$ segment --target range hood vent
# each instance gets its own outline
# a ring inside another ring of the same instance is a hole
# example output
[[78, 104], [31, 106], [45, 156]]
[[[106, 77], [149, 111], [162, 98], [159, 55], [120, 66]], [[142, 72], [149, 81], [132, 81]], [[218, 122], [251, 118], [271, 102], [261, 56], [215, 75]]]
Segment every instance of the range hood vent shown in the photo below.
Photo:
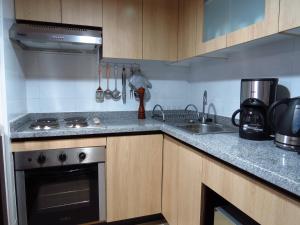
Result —
[[28, 50], [49, 51], [56, 52], [79, 53], [97, 53], [102, 44], [102, 34], [101, 30], [94, 30], [86, 28], [70, 27], [53, 25], [22, 23], [16, 23], [11, 26], [9, 33], [10, 39], [18, 43], [23, 49]]

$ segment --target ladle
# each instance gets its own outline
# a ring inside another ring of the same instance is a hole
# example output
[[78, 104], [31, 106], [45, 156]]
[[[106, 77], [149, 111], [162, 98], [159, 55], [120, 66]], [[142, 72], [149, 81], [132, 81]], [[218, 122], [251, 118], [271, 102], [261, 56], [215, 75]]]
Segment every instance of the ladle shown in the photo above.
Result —
[[115, 88], [114, 90], [111, 94], [114, 101], [119, 101], [121, 99], [121, 95], [119, 90], [117, 88], [117, 82], [118, 68], [116, 65], [114, 68], [114, 74], [115, 84]]
[[109, 88], [110, 71], [110, 66], [107, 62], [106, 69], [106, 74], [107, 84], [107, 88], [104, 93], [105, 100], [106, 99], [111, 99], [112, 97], [112, 92]]

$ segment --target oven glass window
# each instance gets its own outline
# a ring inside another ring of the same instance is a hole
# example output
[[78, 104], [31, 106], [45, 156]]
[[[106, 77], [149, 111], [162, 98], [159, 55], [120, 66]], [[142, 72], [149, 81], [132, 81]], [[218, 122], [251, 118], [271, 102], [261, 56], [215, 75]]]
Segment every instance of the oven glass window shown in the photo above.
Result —
[[99, 221], [99, 206], [98, 183], [98, 163], [86, 166], [81, 166], [50, 168], [28, 171], [25, 172], [25, 173], [27, 208], [27, 214], [29, 225], [62, 225], [77, 224], [96, 221]]

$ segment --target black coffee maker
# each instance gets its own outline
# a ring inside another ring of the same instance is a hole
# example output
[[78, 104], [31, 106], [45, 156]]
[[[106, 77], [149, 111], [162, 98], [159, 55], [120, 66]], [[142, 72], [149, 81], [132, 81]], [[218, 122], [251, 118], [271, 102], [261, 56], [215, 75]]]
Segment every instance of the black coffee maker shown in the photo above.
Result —
[[[278, 83], [278, 79], [272, 78], [268, 78], [264, 79], [241, 79], [241, 86], [240, 109], [236, 110], [232, 116], [232, 122], [235, 126], [239, 127], [239, 134], [241, 138], [253, 140], [266, 140], [271, 139], [272, 129], [269, 124], [267, 118], [267, 114], [269, 107], [276, 99], [276, 92]], [[237, 114], [241, 113], [240, 114], [240, 121], [238, 125], [235, 119]]]

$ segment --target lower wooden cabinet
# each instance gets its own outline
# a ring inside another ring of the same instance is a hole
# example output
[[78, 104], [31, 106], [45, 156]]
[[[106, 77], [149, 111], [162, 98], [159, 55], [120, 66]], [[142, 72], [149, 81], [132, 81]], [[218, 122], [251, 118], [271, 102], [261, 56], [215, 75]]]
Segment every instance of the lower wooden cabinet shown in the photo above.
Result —
[[163, 178], [162, 201], [162, 213], [168, 222], [169, 225], [177, 225], [178, 203], [178, 166], [179, 154], [178, 156], [179, 150], [179, 143], [170, 138], [165, 136], [164, 140], [163, 159]]
[[164, 141], [163, 164], [163, 181], [162, 204], [162, 212], [169, 225], [200, 225], [201, 197], [201, 192], [202, 183], [201, 179], [202, 173], [202, 158], [199, 153], [169, 137], [165, 137]]
[[289, 198], [286, 196], [247, 176], [221, 163], [215, 161], [209, 158], [203, 158], [203, 183], [219, 195], [221, 196], [260, 224], [265, 225], [298, 225], [300, 220], [300, 202]]
[[107, 169], [107, 221], [109, 222], [144, 216], [161, 213], [161, 198], [162, 176], [162, 153], [163, 135], [140, 135], [136, 136], [107, 137], [107, 159], [106, 163]]

